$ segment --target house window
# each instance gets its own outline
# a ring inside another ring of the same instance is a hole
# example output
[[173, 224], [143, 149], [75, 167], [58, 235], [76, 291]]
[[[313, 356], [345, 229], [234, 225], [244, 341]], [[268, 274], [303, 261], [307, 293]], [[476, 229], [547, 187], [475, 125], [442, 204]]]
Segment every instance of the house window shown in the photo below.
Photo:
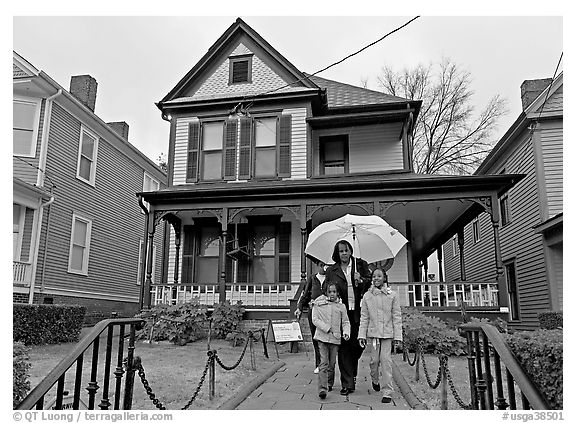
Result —
[[507, 286], [508, 293], [509, 307], [510, 307], [509, 311], [511, 320], [519, 320], [519, 304], [517, 288], [517, 277], [515, 265], [515, 260], [504, 264], [506, 282]]
[[452, 248], [452, 256], [455, 257], [457, 256], [458, 248], [457, 241], [457, 237], [455, 234], [452, 238], [451, 242]]
[[256, 178], [277, 177], [276, 162], [277, 151], [276, 147], [277, 143], [276, 136], [277, 120], [276, 116], [271, 118], [263, 118], [255, 119], [255, 151], [254, 172]]
[[92, 221], [74, 214], [73, 213], [72, 224], [72, 229], [69, 254], [68, 272], [86, 275], [88, 274], [88, 263], [90, 244]]
[[499, 199], [499, 203], [501, 220], [501, 225], [502, 227], [507, 225], [510, 221], [510, 215], [509, 204], [508, 195], [506, 194]]
[[199, 237], [197, 256], [196, 281], [201, 284], [218, 284], [218, 267], [220, 248], [220, 230], [219, 226], [201, 225], [198, 231]]
[[223, 122], [205, 122], [202, 126], [202, 143], [201, 170], [202, 180], [222, 180], [222, 152], [224, 131], [223, 126]]
[[[149, 173], [144, 172], [143, 183], [143, 187], [142, 191], [145, 192], [157, 191], [160, 189], [160, 185], [159, 181], [154, 178], [148, 174]], [[149, 208], [149, 203], [145, 201], [143, 201], [143, 202], [148, 210]], [[141, 212], [144, 213], [143, 209]]]
[[13, 260], [20, 260], [24, 225], [25, 207], [21, 205], [15, 204], [13, 202]]
[[246, 83], [251, 83], [252, 60], [252, 56], [248, 57], [230, 58], [229, 62], [230, 62], [229, 74], [230, 76], [229, 80], [229, 84]]
[[[137, 285], [141, 285], [142, 281], [142, 267], [146, 258], [148, 254], [148, 249], [147, 250], [143, 257], [142, 251], [144, 246], [144, 241], [140, 238], [139, 245], [138, 270], [137, 281], [136, 280]], [[155, 281], [156, 259], [156, 247], [157, 246], [153, 245], [152, 260], [152, 283], [156, 282]], [[147, 276], [144, 272], [144, 278]], [[148, 248], [151, 247], [148, 244]]]
[[323, 175], [347, 174], [349, 170], [349, 164], [348, 135], [338, 135], [336, 136], [325, 136], [319, 138], [320, 156], [320, 174]]
[[88, 131], [85, 127], [81, 127], [77, 169], [77, 178], [86, 182], [93, 186], [95, 182], [96, 164], [98, 145], [98, 137], [94, 134]]
[[475, 218], [472, 223], [473, 242], [477, 244], [480, 240], [480, 230], [479, 219], [477, 218]]
[[39, 123], [39, 102], [16, 99], [13, 102], [13, 155], [18, 156], [31, 157], [35, 157], [36, 153], [37, 137], [37, 130]]

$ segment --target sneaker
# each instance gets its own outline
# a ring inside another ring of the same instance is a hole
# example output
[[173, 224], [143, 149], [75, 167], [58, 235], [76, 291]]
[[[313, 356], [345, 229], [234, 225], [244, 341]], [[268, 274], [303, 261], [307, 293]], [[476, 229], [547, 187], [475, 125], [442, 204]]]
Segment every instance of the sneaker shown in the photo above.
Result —
[[349, 391], [348, 388], [344, 387], [340, 390], [340, 394], [343, 395], [348, 395]]
[[331, 387], [333, 386], [329, 386], [328, 389], [329, 392], [331, 392], [333, 388]]
[[380, 385], [378, 384], [372, 383], [372, 386], [374, 391], [379, 392], [380, 390]]
[[319, 367], [316, 367], [314, 371], [314, 374], [318, 374], [319, 372]]
[[327, 391], [320, 391], [319, 394], [319, 398], [321, 399], [325, 399], [327, 395], [326, 392]]
[[383, 403], [391, 403], [392, 400], [391, 397], [384, 396], [381, 401]]

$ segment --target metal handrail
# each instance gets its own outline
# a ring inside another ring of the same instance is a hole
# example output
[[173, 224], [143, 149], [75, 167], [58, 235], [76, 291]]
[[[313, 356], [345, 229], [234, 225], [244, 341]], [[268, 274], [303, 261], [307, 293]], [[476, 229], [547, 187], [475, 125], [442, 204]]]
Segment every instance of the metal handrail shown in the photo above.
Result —
[[470, 332], [474, 331], [481, 332], [485, 335], [500, 358], [514, 379], [523, 394], [528, 400], [534, 409], [550, 409], [549, 405], [539, 390], [532, 381], [526, 374], [509, 348], [499, 331], [494, 326], [483, 323], [468, 323], [459, 326], [458, 329], [461, 335], [465, 336], [464, 332]]
[[144, 319], [134, 318], [119, 318], [115, 319], [106, 319], [97, 323], [89, 334], [79, 341], [72, 351], [64, 358], [57, 365], [28, 395], [17, 407], [17, 409], [32, 409], [59, 380], [86, 351], [94, 342], [109, 326], [124, 325], [128, 324], [132, 325], [144, 323]]

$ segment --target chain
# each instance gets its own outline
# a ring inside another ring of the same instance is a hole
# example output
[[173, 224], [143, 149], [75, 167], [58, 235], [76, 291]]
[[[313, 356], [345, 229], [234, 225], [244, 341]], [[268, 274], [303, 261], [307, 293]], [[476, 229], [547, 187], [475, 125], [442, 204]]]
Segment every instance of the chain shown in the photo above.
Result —
[[134, 367], [137, 371], [146, 392], [150, 399], [154, 403], [155, 407], [161, 410], [167, 410], [162, 404], [156, 397], [151, 388], [146, 378], [144, 369], [141, 363], [141, 359], [138, 355], [134, 359]]
[[248, 340], [249, 339], [251, 335], [249, 335], [245, 343], [244, 348], [239, 358], [235, 364], [231, 366], [226, 366], [220, 359], [217, 354], [217, 352], [214, 352], [214, 357], [216, 361], [223, 369], [228, 370], [232, 370], [238, 366], [241, 362], [243, 358], [249, 343]]
[[424, 357], [424, 355], [422, 352], [422, 346], [420, 346], [420, 351], [421, 351], [420, 355], [421, 357], [422, 365], [426, 379], [428, 384], [432, 389], [436, 389], [439, 385], [441, 380], [442, 366], [443, 366], [442, 361], [442, 359], [439, 359], [440, 363], [436, 382], [433, 385], [432, 383], [429, 376]]
[[405, 350], [407, 361], [408, 363], [411, 367], [415, 365], [417, 356], [418, 354], [418, 348], [416, 348], [415, 354], [413, 360], [411, 361], [409, 357], [409, 351], [407, 346], [405, 342], [403, 341], [402, 340], [402, 345], [404, 352]]
[[211, 350], [213, 351], [208, 351], [208, 358], [199, 383], [194, 393], [188, 403], [183, 407], [182, 406], [182, 410], [187, 410], [192, 404], [196, 398], [203, 384], [211, 362], [214, 359], [215, 355], [215, 350]]
[[453, 382], [447, 363], [447, 359], [446, 357], [446, 362], [445, 369], [446, 377], [448, 381], [450, 388], [451, 391], [454, 398], [458, 404], [462, 409], [469, 410], [473, 408], [471, 404], [465, 404], [464, 402], [458, 393]]

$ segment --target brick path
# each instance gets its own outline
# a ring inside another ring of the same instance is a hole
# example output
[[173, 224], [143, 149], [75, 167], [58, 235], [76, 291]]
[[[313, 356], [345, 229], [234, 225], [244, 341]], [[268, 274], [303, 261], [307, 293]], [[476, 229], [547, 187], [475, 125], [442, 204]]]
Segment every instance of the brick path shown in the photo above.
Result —
[[[340, 395], [340, 378], [338, 366], [336, 366], [335, 384], [333, 392], [328, 392], [327, 398], [322, 400], [318, 397], [317, 376], [313, 372], [315, 366], [310, 344], [308, 344], [308, 355], [304, 351], [296, 353], [280, 352], [280, 360], [287, 364], [283, 367], [255, 390], [241, 403], [235, 408], [241, 410], [271, 410], [275, 409], [290, 410], [363, 410], [410, 409], [397, 387], [392, 395], [393, 402], [388, 404], [381, 403], [381, 393], [373, 391], [369, 374], [369, 359], [367, 354], [363, 355], [360, 360], [355, 392], [347, 396]], [[271, 354], [275, 354], [273, 347], [269, 349]]]

